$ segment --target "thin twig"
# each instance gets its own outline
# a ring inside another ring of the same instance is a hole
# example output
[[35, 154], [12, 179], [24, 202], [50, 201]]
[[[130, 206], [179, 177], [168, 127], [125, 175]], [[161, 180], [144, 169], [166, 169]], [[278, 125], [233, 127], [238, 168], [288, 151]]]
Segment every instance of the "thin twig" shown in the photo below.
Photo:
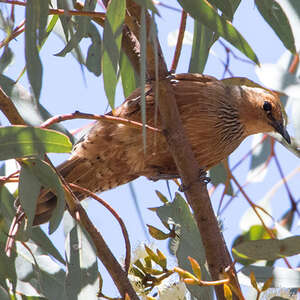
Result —
[[[131, 127], [140, 129], [144, 126], [141, 123], [127, 119], [108, 115], [98, 115], [86, 113], [82, 113], [78, 111], [75, 112], [70, 114], [59, 115], [50, 118], [40, 125], [40, 128], [46, 128], [56, 123], [57, 123], [68, 120], [77, 119], [89, 119], [101, 121], [104, 121], [112, 123], [122, 124]], [[145, 125], [146, 129], [151, 130], [155, 132], [161, 132], [161, 129], [156, 128], [148, 125]]]
[[183, 42], [185, 31], [186, 26], [187, 14], [183, 9], [182, 11], [180, 25], [175, 51], [171, 68], [170, 72], [173, 73], [176, 71], [179, 59], [181, 52]]
[[125, 225], [123, 221], [116, 211], [107, 203], [101, 198], [94, 193], [85, 188], [82, 187], [72, 183], [69, 183], [72, 189], [78, 190], [78, 191], [82, 192], [90, 197], [91, 197], [97, 201], [101, 204], [115, 217], [121, 228], [125, 242], [126, 253], [125, 258], [125, 270], [127, 274], [130, 266], [130, 261], [131, 249], [130, 242], [127, 230]]

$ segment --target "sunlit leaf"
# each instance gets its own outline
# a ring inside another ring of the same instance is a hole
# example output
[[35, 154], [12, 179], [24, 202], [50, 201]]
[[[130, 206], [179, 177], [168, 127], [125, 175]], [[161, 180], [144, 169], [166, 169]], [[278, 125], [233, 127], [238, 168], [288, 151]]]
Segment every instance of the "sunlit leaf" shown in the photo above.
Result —
[[[0, 75], [0, 84], [5, 93], [9, 96], [13, 103], [24, 120], [27, 124], [33, 126], [37, 126], [41, 125], [44, 121], [48, 120], [52, 116], [39, 102], [35, 101], [34, 97], [20, 84], [9, 78], [3, 75]], [[69, 137], [72, 142], [74, 142], [74, 138], [64, 126], [60, 123], [52, 125], [50, 128], [61, 132], [65, 134]]]
[[178, 0], [181, 6], [194, 18], [206, 26], [211, 30], [215, 32], [225, 39], [243, 53], [249, 58], [258, 64], [258, 59], [256, 55], [245, 39], [243, 37], [234, 27], [232, 24], [223, 17], [219, 15], [215, 9], [209, 4], [207, 0], [201, 0], [197, 1], [189, 0]]
[[[186, 256], [191, 256], [199, 263], [201, 270], [203, 280], [211, 280], [207, 269], [205, 253], [200, 234], [194, 219], [187, 204], [180, 194], [176, 193], [174, 201], [170, 203], [167, 203], [157, 209], [157, 213], [162, 222], [170, 223], [170, 227], [176, 225], [177, 233], [181, 238], [177, 240], [178, 246], [175, 254], [178, 260], [179, 267], [192, 273], [192, 268]], [[207, 287], [201, 287], [193, 285], [188, 285], [187, 287], [191, 292], [194, 297], [198, 297], [202, 299], [212, 299], [212, 289]]]
[[247, 241], [236, 246], [234, 249], [237, 253], [248, 258], [258, 260], [274, 260], [283, 257], [295, 255], [300, 253], [300, 236], [294, 236], [285, 239], [279, 240], [275, 239], [250, 241]]
[[19, 183], [19, 197], [20, 203], [26, 215], [28, 222], [29, 226], [31, 226], [35, 215], [37, 200], [40, 193], [41, 185], [40, 181], [38, 179], [31, 170], [30, 165], [27, 165], [25, 161], [21, 167]]
[[25, 18], [26, 16], [25, 29], [25, 55], [26, 63], [28, 78], [32, 87], [36, 100], [38, 100], [40, 96], [41, 87], [42, 83], [42, 66], [38, 51], [37, 40], [42, 36], [45, 29], [39, 28], [39, 32], [41, 32], [41, 35], [37, 35], [37, 28], [41, 25], [46, 27], [46, 22], [44, 22], [45, 14], [41, 14], [40, 11], [45, 6], [45, 2], [48, 6], [48, 1], [32, 0], [27, 1]]
[[23, 161], [27, 166], [32, 174], [37, 178], [42, 186], [46, 189], [50, 189], [57, 197], [57, 202], [49, 224], [49, 234], [53, 233], [57, 228], [61, 220], [65, 208], [64, 191], [60, 180], [58, 176], [51, 166], [47, 163], [41, 160], [35, 159], [28, 159]]
[[115, 91], [118, 79], [117, 76], [118, 72], [118, 68], [122, 35], [122, 31], [125, 15], [125, 9], [126, 5], [125, 0], [114, 0], [109, 3], [106, 14], [103, 37], [103, 42], [104, 52], [102, 57], [103, 73], [104, 87], [110, 106], [114, 109]]
[[0, 58], [0, 74], [4, 72], [4, 71], [11, 63], [13, 59], [14, 55], [10, 47], [4, 47], [4, 49]]
[[296, 53], [296, 50], [294, 36], [287, 17], [278, 2], [274, 0], [255, 0], [256, 5], [259, 11], [266, 21], [270, 25], [277, 35], [281, 40], [287, 49], [289, 49], [292, 53]]
[[66, 136], [58, 132], [52, 130], [36, 128], [32, 127], [20, 126], [11, 126], [9, 127], [4, 127], [0, 128], [0, 160], [6, 160], [6, 159], [23, 157], [37, 155], [41, 155], [45, 153], [51, 152], [62, 153], [71, 151], [72, 145], [69, 140]]
[[98, 277], [97, 256], [94, 247], [87, 234], [79, 225], [76, 225], [67, 236], [66, 241], [66, 251], [67, 267], [68, 271], [65, 284], [66, 284], [66, 292], [68, 296], [68, 299], [87, 299], [96, 300], [98, 299], [97, 294], [99, 286]]
[[252, 144], [252, 149], [253, 151], [251, 157], [250, 169], [247, 175], [247, 181], [252, 182], [258, 182], [263, 181], [264, 178], [267, 173], [268, 167], [268, 159], [270, 159], [271, 151], [271, 140], [268, 136], [263, 142], [261, 142], [264, 135], [262, 134], [258, 134], [253, 137]]

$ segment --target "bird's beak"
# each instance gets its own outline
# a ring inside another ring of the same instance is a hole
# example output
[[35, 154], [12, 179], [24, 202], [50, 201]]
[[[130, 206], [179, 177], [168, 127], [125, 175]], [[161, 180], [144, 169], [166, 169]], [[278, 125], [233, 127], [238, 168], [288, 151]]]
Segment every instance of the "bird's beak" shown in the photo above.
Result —
[[291, 142], [291, 140], [288, 132], [284, 126], [283, 123], [282, 123], [278, 121], [274, 120], [272, 123], [272, 125], [277, 132], [285, 139], [288, 144], [292, 143]]

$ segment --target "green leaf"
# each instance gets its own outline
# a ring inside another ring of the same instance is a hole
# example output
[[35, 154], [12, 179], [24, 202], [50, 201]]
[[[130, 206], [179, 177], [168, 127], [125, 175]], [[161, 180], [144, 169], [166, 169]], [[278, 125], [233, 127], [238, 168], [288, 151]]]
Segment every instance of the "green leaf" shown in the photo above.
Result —
[[[24, 120], [28, 125], [35, 126], [40, 126], [44, 121], [48, 120], [52, 116], [40, 103], [35, 101], [34, 98], [23, 86], [9, 78], [3, 75], [0, 75], [0, 84], [5, 93], [9, 96], [13, 103]], [[74, 138], [64, 126], [60, 123], [52, 125], [50, 128], [61, 132], [67, 135], [73, 143], [74, 142]]]
[[[40, 296], [49, 299], [67, 299], [64, 284], [66, 276], [65, 271], [55, 262], [48, 256], [44, 255], [40, 248], [32, 242], [27, 242], [26, 245], [31, 251], [30, 253], [20, 242], [16, 242], [17, 259], [14, 261], [18, 279], [23, 279], [18, 281], [16, 289], [19, 293], [26, 294], [29, 288], [33, 292], [35, 292], [34, 296]], [[34, 254], [35, 261], [32, 256], [31, 253]]]
[[193, 39], [192, 52], [189, 67], [189, 72], [192, 73], [203, 73], [208, 57], [209, 51], [214, 41], [213, 37], [214, 35], [213, 31], [208, 28], [203, 24], [200, 22], [196, 20], [194, 20], [194, 30]]
[[151, 0], [134, 0], [134, 2], [140, 5], [140, 6], [145, 8], [148, 9], [152, 10], [153, 12], [159, 15], [159, 14], [156, 8]]
[[262, 283], [266, 282], [269, 278], [273, 277], [274, 278], [272, 282], [271, 287], [280, 288], [284, 287], [287, 288], [300, 288], [300, 271], [293, 269], [284, 268], [278, 267], [271, 267], [251, 266], [247, 266], [242, 269], [238, 274], [238, 276], [240, 283], [246, 285], [250, 286], [250, 273], [253, 272], [258, 283]]
[[138, 80], [137, 76], [138, 76], [135, 72], [132, 66], [130, 61], [125, 53], [122, 50], [120, 60], [120, 71], [122, 84], [124, 96], [127, 98], [138, 86]]
[[[168, 222], [172, 228], [175, 224], [178, 229], [177, 233], [180, 237], [178, 247], [175, 254], [178, 260], [179, 267], [192, 273], [192, 268], [187, 257], [189, 256], [194, 258], [199, 263], [202, 273], [202, 280], [210, 280], [210, 278], [206, 263], [205, 251], [202, 242], [201, 237], [194, 219], [187, 204], [177, 192], [173, 202], [165, 204], [157, 209], [157, 214], [162, 222]], [[213, 299], [213, 292], [212, 288], [204, 287], [200, 287], [192, 285], [188, 285], [187, 287], [193, 296], [202, 299]]]
[[72, 145], [69, 140], [68, 137], [58, 132], [51, 130], [31, 127], [21, 126], [10, 126], [0, 128], [0, 160], [6, 160], [12, 158], [17, 158], [29, 156], [42, 155], [49, 152], [62, 153], [71, 151]]
[[54, 211], [50, 220], [49, 227], [49, 234], [53, 233], [57, 228], [60, 222], [63, 215], [65, 209], [64, 190], [61, 183], [60, 179], [56, 173], [49, 164], [43, 161], [36, 159], [28, 159], [23, 163], [26, 163], [31, 172], [36, 176], [40, 183], [45, 189], [49, 189], [55, 193], [57, 197], [57, 203]]
[[38, 179], [31, 170], [30, 165], [27, 165], [25, 161], [21, 166], [19, 184], [19, 197], [20, 203], [26, 215], [28, 222], [30, 228], [33, 224], [33, 220], [35, 215], [37, 200], [40, 193], [41, 185]]
[[89, 37], [91, 38], [92, 42], [88, 49], [86, 62], [86, 66], [90, 72], [94, 73], [96, 76], [100, 76], [101, 72], [101, 58], [102, 50], [101, 46], [102, 42], [101, 43], [101, 38], [96, 27], [96, 26], [91, 23], [89, 24], [88, 33]]
[[[42, 66], [38, 51], [37, 43], [37, 39], [40, 38], [44, 31], [40, 26], [40, 23], [43, 27], [45, 15], [40, 13], [41, 9], [43, 9], [43, 5], [40, 3], [44, 2], [49, 3], [47, 1], [33, 0], [28, 0], [26, 6], [26, 11], [25, 18], [26, 16], [25, 27], [25, 55], [26, 63], [28, 78], [33, 90], [34, 95], [36, 100], [38, 100], [40, 96], [41, 87], [42, 83]], [[41, 35], [37, 36], [37, 28], [39, 28], [41, 32]]]
[[10, 47], [4, 47], [3, 53], [2, 54], [0, 58], [0, 74], [4, 72], [5, 69], [10, 65], [13, 60], [14, 55]]
[[296, 52], [295, 42], [292, 30], [287, 17], [278, 2], [274, 0], [255, 0], [256, 5], [259, 11], [266, 21], [272, 28], [283, 43], [285, 47], [295, 54]]
[[230, 0], [208, 0], [208, 1], [211, 5], [215, 7], [224, 13], [224, 14], [228, 19], [232, 20], [233, 16], [233, 9], [232, 4]]
[[256, 55], [250, 46], [240, 33], [236, 30], [234, 26], [222, 16], [220, 16], [214, 8], [209, 4], [207, 0], [201, 0], [197, 1], [189, 0], [178, 0], [183, 9], [190, 14], [193, 18], [197, 20], [206, 26], [211, 30], [215, 32], [225, 39], [243, 53], [250, 59], [257, 64], [259, 63], [258, 59]]
[[[211, 179], [211, 181], [214, 186], [218, 186], [220, 184], [226, 184], [227, 176], [227, 172], [225, 168], [223, 163], [219, 163], [219, 164], [209, 170], [209, 176]], [[231, 195], [233, 195], [233, 189], [231, 184], [230, 182], [226, 191], [226, 194]]]
[[60, 263], [65, 264], [65, 261], [58, 250], [55, 247], [52, 242], [41, 228], [37, 226], [33, 227], [29, 238], [47, 254], [53, 257], [59, 261]]
[[93, 299], [98, 300], [97, 294], [99, 286], [98, 278], [97, 256], [94, 247], [87, 234], [80, 226], [76, 225], [67, 236], [66, 243], [66, 253], [68, 273], [66, 279], [66, 291], [69, 299]]
[[126, 0], [115, 0], [110, 2], [107, 9], [105, 23], [104, 27], [103, 40], [104, 51], [102, 59], [103, 71], [104, 88], [111, 108], [114, 108], [115, 94], [116, 87], [118, 79], [118, 67], [120, 56], [120, 51], [123, 25], [125, 16]]
[[244, 257], [256, 260], [269, 260], [267, 261], [273, 260], [284, 257], [295, 255], [300, 253], [300, 236], [295, 236], [280, 240], [275, 239], [250, 241], [244, 242], [233, 248], [235, 252]]
[[268, 168], [267, 164], [271, 154], [271, 139], [272, 138], [268, 137], [261, 143], [260, 142], [264, 135], [262, 134], [258, 134], [253, 137], [252, 144], [252, 148], [253, 150], [251, 158], [250, 169], [247, 175], [247, 181], [252, 182], [259, 182], [263, 181], [264, 178], [267, 173]]

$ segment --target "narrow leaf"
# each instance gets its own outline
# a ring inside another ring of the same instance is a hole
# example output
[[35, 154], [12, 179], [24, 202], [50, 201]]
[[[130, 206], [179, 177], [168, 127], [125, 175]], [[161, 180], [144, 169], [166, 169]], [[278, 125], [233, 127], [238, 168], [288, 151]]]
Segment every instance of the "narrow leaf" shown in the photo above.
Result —
[[19, 188], [19, 195], [20, 203], [26, 215], [28, 222], [29, 226], [31, 226], [35, 215], [36, 207], [37, 200], [40, 193], [41, 185], [40, 181], [38, 179], [31, 170], [30, 165], [28, 165], [25, 160], [22, 164], [20, 173]]
[[219, 15], [215, 9], [211, 6], [207, 0], [201, 0], [197, 1], [189, 0], [178, 0], [183, 9], [188, 12], [191, 16], [225, 39], [243, 53], [250, 59], [257, 64], [259, 63], [256, 55], [250, 46], [240, 33], [236, 30], [234, 26], [222, 16]]
[[67, 268], [68, 270], [65, 285], [66, 283], [66, 292], [68, 296], [68, 299], [87, 299], [96, 300], [98, 299], [97, 294], [99, 286], [98, 279], [97, 259], [94, 247], [85, 231], [80, 226], [76, 225], [67, 236], [66, 243], [66, 252]]
[[288, 49], [295, 54], [296, 52], [295, 42], [292, 30], [287, 17], [278, 2], [274, 0], [255, 0], [256, 5], [259, 11], [266, 21], [270, 25], [277, 35], [281, 40], [287, 49]]
[[57, 202], [56, 207], [50, 220], [49, 229], [49, 234], [53, 233], [57, 228], [64, 212], [65, 207], [64, 192], [60, 179], [56, 173], [49, 164], [43, 161], [36, 159], [27, 159], [25, 162], [30, 169], [30, 171], [34, 174], [41, 184], [45, 189], [49, 189], [54, 192], [57, 197]]
[[42, 66], [38, 51], [37, 42], [37, 28], [39, 25], [39, 11], [41, 8], [40, 3], [44, 1], [36, 0], [28, 0], [26, 6], [26, 11], [25, 18], [26, 16], [25, 29], [25, 55], [26, 63], [28, 78], [33, 90], [34, 95], [36, 100], [38, 100], [40, 96], [41, 87], [42, 83]]
[[6, 160], [11, 158], [15, 158], [38, 155], [42, 155], [49, 152], [62, 153], [71, 151], [72, 145], [69, 140], [66, 136], [58, 132], [52, 130], [36, 128], [33, 127], [19, 126], [0, 127], [0, 160]]
[[120, 55], [120, 51], [122, 35], [122, 31], [125, 15], [125, 9], [126, 5], [125, 0], [115, 0], [110, 2], [107, 10], [104, 28], [103, 39], [104, 52], [102, 57], [103, 73], [104, 87], [110, 106], [114, 109], [115, 92], [118, 79], [117, 77], [118, 73], [118, 67]]
[[259, 260], [269, 260], [267, 261], [273, 260], [284, 257], [295, 255], [300, 253], [300, 236], [295, 236], [280, 240], [274, 239], [265, 240], [249, 241], [240, 244], [234, 248], [236, 252], [242, 255], [252, 259]]

